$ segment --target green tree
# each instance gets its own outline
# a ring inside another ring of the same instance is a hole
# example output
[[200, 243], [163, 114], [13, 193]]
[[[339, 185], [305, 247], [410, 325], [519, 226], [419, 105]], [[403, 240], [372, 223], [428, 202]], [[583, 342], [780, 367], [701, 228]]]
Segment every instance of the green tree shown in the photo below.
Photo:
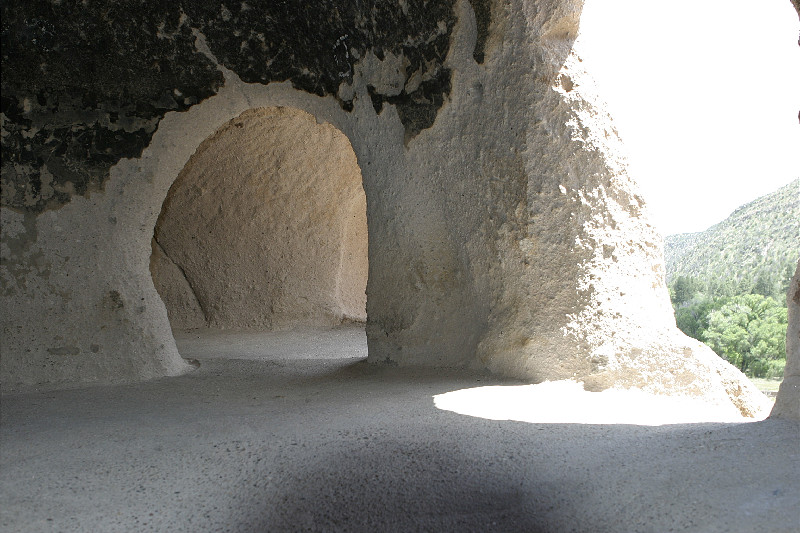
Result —
[[729, 298], [738, 294], [738, 284], [733, 278], [725, 278], [721, 279], [718, 277], [713, 277], [708, 280], [708, 294], [713, 298], [718, 299]]
[[750, 273], [745, 273], [740, 276], [738, 280], [738, 284], [735, 293], [739, 295], [744, 295], [753, 293], [754, 282]]
[[724, 304], [721, 301], [713, 299], [707, 296], [700, 294], [682, 306], [675, 308], [676, 325], [682, 332], [691, 337], [702, 341], [702, 334], [708, 327], [708, 316], [711, 311]]
[[774, 272], [764, 269], [757, 275], [752, 291], [755, 294], [759, 294], [763, 296], [769, 296], [776, 297], [779, 290], [776, 284], [775, 276]]
[[785, 340], [787, 325], [787, 309], [778, 304], [773, 298], [755, 294], [747, 294], [734, 297], [718, 309], [712, 310], [708, 315], [708, 327], [701, 333], [702, 340], [718, 354], [726, 359], [748, 375], [758, 377], [770, 376], [782, 371], [786, 354]]
[[674, 305], [679, 306], [691, 300], [702, 288], [702, 284], [695, 278], [681, 275], [677, 277], [670, 288], [670, 295]]
[[796, 261], [792, 259], [785, 261], [781, 274], [780, 284], [778, 297], [778, 301], [784, 303], [789, 288], [796, 268]]

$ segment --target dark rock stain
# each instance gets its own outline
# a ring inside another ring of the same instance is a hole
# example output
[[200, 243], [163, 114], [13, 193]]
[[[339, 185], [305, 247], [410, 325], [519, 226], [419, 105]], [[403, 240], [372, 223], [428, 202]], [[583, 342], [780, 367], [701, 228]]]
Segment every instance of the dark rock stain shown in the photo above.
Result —
[[249, 83], [268, 83], [272, 81], [290, 81], [295, 88], [321, 96], [334, 95], [345, 110], [352, 110], [353, 101], [337, 98], [338, 88], [343, 83], [352, 83], [356, 63], [370, 51], [381, 61], [388, 52], [403, 57], [409, 73], [426, 72], [431, 81], [421, 84], [409, 94], [386, 96], [372, 92], [370, 96], [378, 110], [385, 101], [395, 105], [409, 137], [432, 125], [450, 87], [450, 71], [441, 67], [450, 47], [450, 38], [455, 21], [452, 2], [430, 2], [409, 0], [404, 8], [399, 2], [380, 0], [330, 0], [323, 2], [254, 0], [249, 2], [223, 5], [212, 2], [186, 4], [186, 12], [205, 36], [212, 52], [219, 61]]
[[107, 3], [65, 1], [57, 4], [41, 1], [5, 2], [2, 8], [2, 102], [3, 124], [2, 205], [37, 212], [67, 203], [73, 194], [83, 195], [102, 188], [111, 167], [123, 158], [138, 157], [148, 144], [160, 120], [167, 111], [184, 110], [215, 93], [223, 80], [217, 68], [194, 48], [194, 37], [177, 4], [134, 1]]
[[108, 294], [108, 299], [109, 297], [110, 304], [113, 309], [122, 309], [124, 306], [124, 302], [119, 292], [115, 290], [111, 290]]
[[[353, 81], [355, 64], [370, 51], [380, 59], [388, 53], [403, 56], [409, 75], [424, 73], [424, 82], [392, 96], [369, 92], [376, 110], [388, 103], [396, 106], [409, 138], [432, 125], [449, 92], [451, 72], [443, 67], [454, 23], [453, 0], [442, 1], [332, 0], [309, 2], [302, 0], [248, 0], [244, 2], [128, 0], [109, 2], [65, 0], [61, 2], [11, 0], [2, 4], [2, 162], [2, 205], [34, 213], [66, 204], [74, 194], [85, 195], [103, 188], [111, 167], [123, 158], [139, 158], [167, 111], [183, 111], [215, 94], [224, 81], [216, 65], [196, 49], [193, 30], [200, 30], [216, 59], [246, 82], [267, 84], [276, 81], [290, 81], [295, 88], [320, 96], [333, 95], [345, 110], [353, 110], [353, 101], [337, 97], [339, 85]], [[489, 10], [485, 0], [473, 0], [480, 34], [475, 59], [482, 58]]]
[[476, 18], [477, 34], [475, 49], [473, 53], [473, 57], [477, 63], [482, 64], [484, 60], [485, 47], [489, 32], [489, 28], [491, 21], [491, 9], [490, 0], [470, 0]]
[[47, 352], [53, 355], [60, 356], [76, 356], [80, 354], [80, 348], [73, 346], [61, 346], [59, 347], [48, 348]]

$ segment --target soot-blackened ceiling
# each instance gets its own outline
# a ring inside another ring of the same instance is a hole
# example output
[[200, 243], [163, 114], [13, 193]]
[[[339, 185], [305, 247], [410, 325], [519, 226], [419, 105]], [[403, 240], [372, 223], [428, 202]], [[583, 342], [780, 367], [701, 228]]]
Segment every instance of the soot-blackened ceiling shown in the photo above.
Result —
[[[369, 94], [377, 111], [387, 102], [395, 105], [409, 137], [432, 125], [450, 90], [451, 73], [444, 65], [455, 21], [454, 0], [434, 1], [326, 0], [322, 2], [258, 0], [225, 3], [214, 0], [86, 2], [66, 1], [58, 2], [16, 0], [2, 5], [2, 205], [34, 212], [63, 205], [74, 195], [101, 189], [112, 166], [122, 158], [139, 157], [166, 112], [184, 110], [215, 94], [224, 81], [218, 67], [195, 47], [196, 31], [201, 32], [216, 59], [246, 82], [263, 84], [288, 80], [298, 89], [322, 96], [333, 95], [345, 110], [351, 110], [354, 102], [338, 96], [340, 84], [352, 82], [356, 62], [370, 52], [381, 60], [387, 52], [404, 58], [406, 77], [424, 71], [426, 81], [388, 96], [369, 86]], [[487, 0], [475, 1], [479, 38], [473, 57], [482, 62], [489, 15]]]

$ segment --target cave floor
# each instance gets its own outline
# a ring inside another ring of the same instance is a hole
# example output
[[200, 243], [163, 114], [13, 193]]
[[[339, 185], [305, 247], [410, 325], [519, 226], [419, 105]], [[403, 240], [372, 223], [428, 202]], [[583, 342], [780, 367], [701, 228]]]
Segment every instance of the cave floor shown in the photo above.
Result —
[[0, 408], [0, 530], [20, 532], [59, 531], [525, 531], [529, 532], [678, 531], [800, 531], [800, 424], [775, 419], [749, 423], [706, 423], [662, 425], [537, 423], [479, 418], [436, 408], [433, 396], [466, 388], [517, 383], [463, 371], [433, 372], [368, 365], [362, 328], [344, 328], [340, 330], [275, 334], [266, 340], [256, 335], [181, 335], [176, 339], [183, 355], [200, 361], [200, 368], [188, 374], [134, 385], [94, 387], [3, 396]]

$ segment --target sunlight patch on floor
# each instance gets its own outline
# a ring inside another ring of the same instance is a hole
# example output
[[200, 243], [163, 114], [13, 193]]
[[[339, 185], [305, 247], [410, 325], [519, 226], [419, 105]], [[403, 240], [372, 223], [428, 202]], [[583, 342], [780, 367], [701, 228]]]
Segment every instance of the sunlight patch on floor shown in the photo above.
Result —
[[638, 390], [622, 390], [612, 389], [599, 392], [584, 391], [582, 384], [574, 381], [565, 380], [531, 385], [505, 386], [487, 386], [458, 390], [433, 396], [436, 408], [465, 415], [494, 420], [506, 420], [536, 423], [625, 424], [654, 426], [668, 424], [709, 422], [749, 422], [766, 418], [766, 412], [760, 419], [743, 418], [733, 406], [718, 406], [687, 397], [671, 397], [655, 395]]

